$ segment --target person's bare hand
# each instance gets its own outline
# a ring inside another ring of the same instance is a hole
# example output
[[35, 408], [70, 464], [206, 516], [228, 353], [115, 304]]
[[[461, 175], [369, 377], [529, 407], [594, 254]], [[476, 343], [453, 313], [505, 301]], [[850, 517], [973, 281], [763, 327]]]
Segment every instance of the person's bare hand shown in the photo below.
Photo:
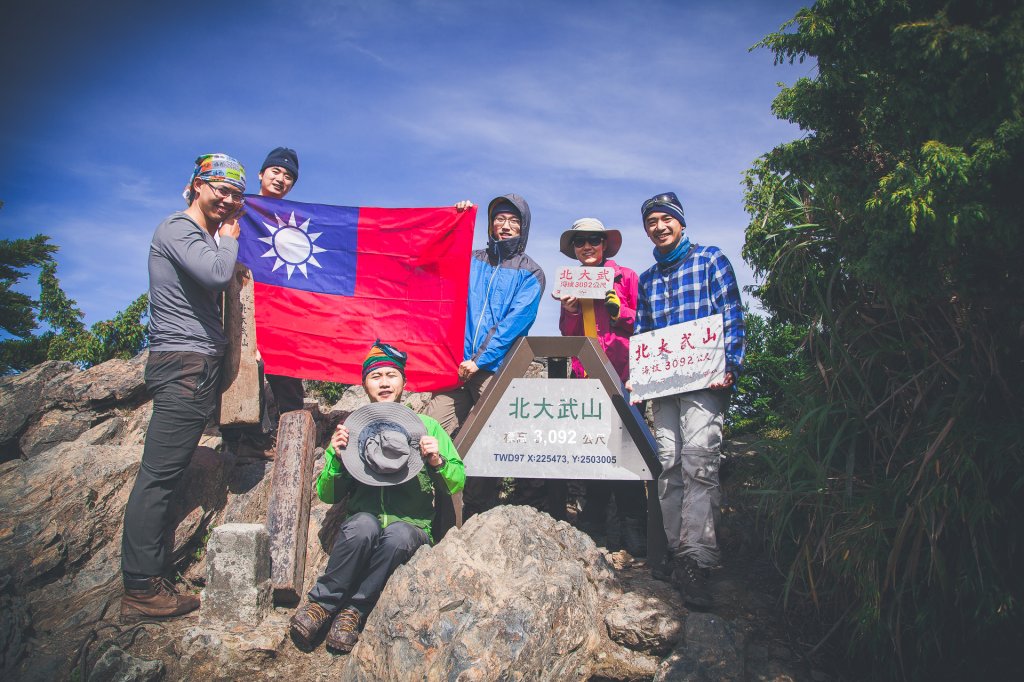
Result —
[[222, 222], [219, 232], [220, 236], [227, 236], [237, 240], [240, 234], [240, 227], [236, 216]]
[[462, 212], [474, 206], [473, 202], [470, 200], [463, 200], [456, 203], [455, 206], [458, 212]]
[[459, 378], [464, 381], [468, 381], [479, 369], [476, 363], [472, 360], [465, 360], [459, 365], [458, 372]]
[[565, 296], [560, 299], [562, 307], [568, 312], [573, 313], [578, 313], [580, 308], [579, 299], [578, 297], [569, 296]]
[[422, 436], [420, 439], [420, 449], [421, 455], [425, 462], [432, 467], [440, 466], [442, 462], [439, 452], [439, 443], [436, 437], [428, 436]]
[[734, 384], [735, 380], [734, 374], [731, 372], [725, 372], [724, 376], [722, 381], [713, 383], [708, 386], [709, 389], [716, 390], [728, 388]]
[[630, 394], [630, 404], [633, 405], [640, 404], [641, 400], [636, 398], [632, 395], [633, 391], [632, 386], [630, 381], [626, 381], [624, 385], [625, 390]]
[[339, 424], [332, 435], [331, 444], [336, 452], [345, 449], [349, 440], [349, 429], [342, 424]]

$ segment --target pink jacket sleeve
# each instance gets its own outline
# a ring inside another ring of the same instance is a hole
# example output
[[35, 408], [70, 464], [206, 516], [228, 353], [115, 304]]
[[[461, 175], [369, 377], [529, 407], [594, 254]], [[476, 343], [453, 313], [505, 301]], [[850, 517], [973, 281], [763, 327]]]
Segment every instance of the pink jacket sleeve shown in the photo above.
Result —
[[562, 336], [580, 336], [584, 335], [583, 321], [581, 312], [571, 313], [559, 304], [560, 308], [559, 328]]
[[621, 280], [615, 282], [615, 290], [621, 301], [618, 321], [613, 324], [618, 330], [627, 336], [631, 336], [634, 331], [638, 293], [638, 274], [629, 268], [620, 268]]

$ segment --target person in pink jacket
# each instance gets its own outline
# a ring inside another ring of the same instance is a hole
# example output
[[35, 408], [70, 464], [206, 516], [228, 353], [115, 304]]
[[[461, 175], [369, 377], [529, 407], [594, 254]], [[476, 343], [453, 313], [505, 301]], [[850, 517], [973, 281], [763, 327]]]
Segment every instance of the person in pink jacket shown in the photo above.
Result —
[[[600, 345], [624, 383], [629, 378], [629, 339], [633, 332], [637, 305], [638, 277], [635, 271], [617, 264], [611, 259], [621, 247], [621, 233], [617, 230], [607, 230], [599, 219], [585, 218], [576, 221], [570, 229], [563, 232], [560, 241], [560, 251], [584, 266], [609, 267], [614, 270], [614, 287], [607, 292], [603, 305], [597, 303], [594, 307], [597, 335]], [[578, 298], [565, 296], [560, 299], [562, 306], [559, 325], [562, 336], [585, 336], [582, 304]], [[573, 376], [582, 377], [584, 373], [580, 361], [573, 359]]]
[[[607, 291], [603, 302], [595, 301], [593, 306], [597, 340], [622, 381], [627, 381], [629, 373], [629, 339], [634, 329], [638, 292], [638, 276], [636, 272], [611, 260], [621, 247], [622, 239], [619, 230], [609, 230], [596, 218], [584, 218], [577, 221], [560, 236], [560, 251], [584, 266], [613, 268], [613, 287]], [[580, 527], [595, 535], [605, 535], [608, 550], [616, 550], [620, 536], [627, 551], [636, 556], [644, 556], [646, 552], [643, 530], [644, 487], [642, 483], [634, 481], [592, 481], [587, 482], [586, 497], [580, 519]], [[586, 336], [582, 302], [576, 297], [562, 296], [559, 326], [562, 336]], [[574, 377], [585, 377], [582, 364], [574, 357], [572, 371]], [[617, 520], [605, 519], [613, 496]]]

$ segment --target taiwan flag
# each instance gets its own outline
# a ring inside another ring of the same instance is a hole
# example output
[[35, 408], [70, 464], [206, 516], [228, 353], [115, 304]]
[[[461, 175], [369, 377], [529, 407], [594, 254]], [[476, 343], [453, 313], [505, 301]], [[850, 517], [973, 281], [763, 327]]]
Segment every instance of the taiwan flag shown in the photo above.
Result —
[[375, 339], [392, 344], [409, 354], [406, 374], [410, 390], [427, 391], [450, 389], [458, 384], [457, 367], [462, 362], [468, 286], [475, 208], [459, 213], [454, 207], [388, 209], [310, 204], [247, 195], [244, 215], [240, 218], [239, 260], [251, 270], [255, 283], [255, 313], [257, 344], [267, 373], [350, 384], [360, 384], [362, 363]]

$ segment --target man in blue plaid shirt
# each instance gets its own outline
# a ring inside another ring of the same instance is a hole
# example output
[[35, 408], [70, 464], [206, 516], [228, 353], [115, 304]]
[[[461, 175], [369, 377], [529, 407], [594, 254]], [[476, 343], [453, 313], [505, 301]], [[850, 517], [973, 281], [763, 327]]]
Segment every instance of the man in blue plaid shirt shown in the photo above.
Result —
[[673, 192], [653, 196], [641, 206], [646, 233], [654, 244], [655, 265], [640, 275], [635, 335], [719, 313], [723, 315], [726, 370], [723, 380], [705, 389], [653, 399], [652, 404], [659, 459], [663, 469], [658, 481], [659, 497], [672, 565], [672, 578], [683, 593], [685, 601], [692, 606], [710, 607], [713, 600], [706, 582], [707, 569], [719, 565], [720, 557], [715, 528], [720, 511], [719, 469], [724, 415], [729, 403], [730, 391], [742, 367], [744, 348], [744, 320], [738, 285], [730, 262], [718, 247], [692, 244], [684, 233], [686, 225], [682, 206]]

